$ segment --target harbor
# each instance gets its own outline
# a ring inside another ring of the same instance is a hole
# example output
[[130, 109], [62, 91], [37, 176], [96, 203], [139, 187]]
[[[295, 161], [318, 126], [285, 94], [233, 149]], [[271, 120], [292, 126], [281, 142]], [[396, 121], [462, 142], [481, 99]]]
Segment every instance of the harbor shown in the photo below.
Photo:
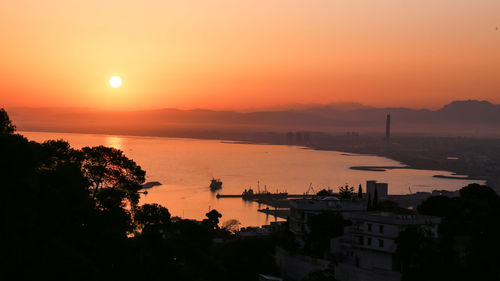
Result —
[[[270, 194], [266, 196], [271, 198], [276, 197], [283, 197], [280, 199], [290, 199], [307, 198], [311, 198], [315, 196], [316, 195], [298, 194], [288, 194], [284, 195], [271, 193], [272, 194]], [[265, 196], [261, 196], [255, 195], [255, 199], [245, 199], [249, 197], [242, 194], [217, 194], [216, 196], [218, 199], [223, 198], [240, 198], [248, 200], [252, 200], [256, 201], [263, 198], [257, 198], [260, 197], [267, 197]]]

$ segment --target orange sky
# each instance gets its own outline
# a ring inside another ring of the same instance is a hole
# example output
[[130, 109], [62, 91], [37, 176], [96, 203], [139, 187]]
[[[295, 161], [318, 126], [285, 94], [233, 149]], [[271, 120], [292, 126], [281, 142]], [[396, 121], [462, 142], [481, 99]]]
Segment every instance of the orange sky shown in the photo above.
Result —
[[[422, 0], [418, 1], [384, 0], [377, 1], [367, 0], [246, 0], [154, 1], [56, 0], [44, 1], [8, 0], [0, 2], [0, 107], [27, 106], [79, 106], [108, 109], [138, 109], [169, 107], [190, 108], [239, 109], [290, 103], [323, 103], [341, 101], [353, 101], [376, 106], [437, 107], [456, 99], [486, 99], [500, 104], [500, 29], [500, 0]], [[124, 81], [122, 87], [116, 89], [109, 87], [108, 80], [111, 75], [120, 75]]]

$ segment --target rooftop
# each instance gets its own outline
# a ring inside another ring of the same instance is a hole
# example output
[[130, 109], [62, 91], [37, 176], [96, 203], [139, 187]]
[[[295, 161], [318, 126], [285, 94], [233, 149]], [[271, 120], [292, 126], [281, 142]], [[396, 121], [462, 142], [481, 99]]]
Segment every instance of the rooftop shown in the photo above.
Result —
[[300, 210], [309, 211], [335, 210], [340, 211], [363, 211], [366, 207], [366, 202], [362, 200], [341, 200], [336, 197], [332, 196], [328, 196], [320, 199], [299, 199], [291, 200], [290, 203], [291, 208], [300, 209]]
[[440, 224], [441, 219], [437, 217], [421, 215], [416, 214], [391, 212], [385, 211], [372, 211], [370, 212], [354, 213], [349, 217], [353, 220], [360, 220], [377, 222], [389, 224], [406, 225], [431, 224]]

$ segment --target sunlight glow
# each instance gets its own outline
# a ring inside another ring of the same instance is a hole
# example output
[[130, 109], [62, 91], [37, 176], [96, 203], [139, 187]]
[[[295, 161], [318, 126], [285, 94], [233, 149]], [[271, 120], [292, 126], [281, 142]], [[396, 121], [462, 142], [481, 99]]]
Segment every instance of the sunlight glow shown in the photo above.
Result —
[[109, 79], [109, 83], [112, 87], [116, 88], [121, 86], [122, 82], [121, 78], [118, 76], [113, 76]]

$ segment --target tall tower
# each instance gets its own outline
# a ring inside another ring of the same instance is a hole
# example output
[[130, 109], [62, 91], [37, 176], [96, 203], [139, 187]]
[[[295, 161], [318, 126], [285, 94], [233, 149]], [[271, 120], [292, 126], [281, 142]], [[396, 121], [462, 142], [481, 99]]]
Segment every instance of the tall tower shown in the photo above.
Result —
[[390, 114], [387, 114], [386, 123], [386, 141], [389, 142], [390, 138], [390, 122], [391, 118]]

